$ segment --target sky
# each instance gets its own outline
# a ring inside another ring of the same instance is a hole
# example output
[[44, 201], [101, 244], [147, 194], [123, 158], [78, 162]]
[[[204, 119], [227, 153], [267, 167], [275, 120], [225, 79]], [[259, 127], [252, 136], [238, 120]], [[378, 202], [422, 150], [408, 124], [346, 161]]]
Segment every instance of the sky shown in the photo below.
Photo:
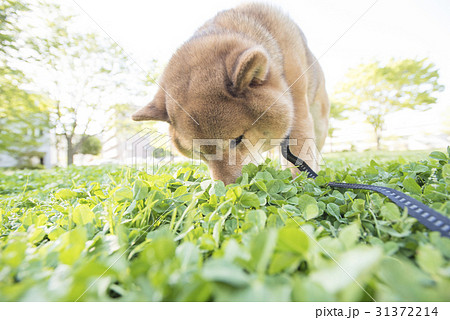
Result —
[[[408, 121], [407, 125], [418, 130], [431, 131], [443, 126], [441, 119], [450, 113], [450, 0], [342, 0], [338, 1], [326, 0], [282, 0], [265, 2], [277, 5], [284, 11], [298, 24], [305, 34], [310, 48], [324, 70], [328, 93], [332, 93], [336, 84], [342, 80], [348, 69], [373, 59], [386, 60], [390, 58], [421, 58], [428, 57], [440, 70], [440, 81], [447, 89], [439, 95], [438, 104], [430, 111], [424, 113], [412, 112], [402, 112], [389, 118], [388, 124], [393, 128], [397, 125], [405, 127], [405, 116]], [[244, 1], [234, 0], [221, 1], [203, 0], [175, 1], [171, 0], [157, 1], [131, 0], [124, 1], [100, 0], [63, 1], [85, 19], [84, 23], [101, 32], [105, 32], [115, 41], [144, 69], [152, 59], [156, 59], [162, 64], [166, 63], [177, 48], [195, 32], [195, 30], [219, 11], [233, 7]], [[353, 132], [342, 128], [344, 135]], [[363, 130], [353, 126], [354, 131]], [[154, 91], [149, 89], [149, 94]]]

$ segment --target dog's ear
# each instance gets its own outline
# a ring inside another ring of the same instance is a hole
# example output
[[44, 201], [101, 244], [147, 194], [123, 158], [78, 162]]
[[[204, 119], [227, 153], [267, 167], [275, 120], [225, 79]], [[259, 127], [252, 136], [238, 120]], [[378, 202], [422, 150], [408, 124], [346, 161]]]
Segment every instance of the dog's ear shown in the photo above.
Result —
[[132, 116], [132, 120], [137, 121], [143, 121], [152, 120], [169, 122], [169, 119], [166, 107], [165, 99], [165, 95], [164, 91], [160, 89], [157, 93], [152, 101], [148, 104], [134, 113]]
[[237, 92], [241, 92], [251, 85], [254, 84], [258, 85], [263, 83], [266, 78], [268, 70], [268, 56], [263, 48], [255, 47], [256, 48], [251, 48], [245, 51], [238, 57], [237, 61], [233, 70], [232, 77], [233, 86]]

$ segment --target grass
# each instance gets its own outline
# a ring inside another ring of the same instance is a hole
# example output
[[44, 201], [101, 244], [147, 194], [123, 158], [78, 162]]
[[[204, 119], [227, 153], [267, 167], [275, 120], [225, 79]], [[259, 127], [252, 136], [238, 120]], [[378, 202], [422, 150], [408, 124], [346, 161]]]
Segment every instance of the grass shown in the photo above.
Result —
[[290, 174], [269, 161], [259, 166], [247, 165], [236, 184], [225, 186], [220, 182], [210, 180], [205, 165], [193, 166], [189, 164], [167, 166], [154, 175], [119, 166], [57, 168], [37, 171], [27, 170], [0, 172], [0, 301], [373, 301], [448, 301], [450, 297], [450, 240], [428, 230], [380, 195], [365, 191], [332, 190], [325, 183], [331, 180], [385, 185], [403, 191], [450, 217], [450, 167], [448, 154], [434, 151], [429, 158], [422, 153], [346, 153], [325, 156], [327, 166], [314, 181], [301, 176], [292, 181]]
[[[429, 159], [429, 154], [435, 150], [417, 150], [401, 151], [369, 150], [371, 151], [360, 152], [352, 151], [327, 153], [323, 155], [326, 166], [334, 168], [338, 165], [343, 169], [347, 166], [356, 167], [362, 167], [367, 165], [372, 160], [379, 162], [385, 162], [394, 161], [403, 163], [409, 161], [424, 161]], [[436, 150], [440, 152], [445, 152], [445, 150]]]

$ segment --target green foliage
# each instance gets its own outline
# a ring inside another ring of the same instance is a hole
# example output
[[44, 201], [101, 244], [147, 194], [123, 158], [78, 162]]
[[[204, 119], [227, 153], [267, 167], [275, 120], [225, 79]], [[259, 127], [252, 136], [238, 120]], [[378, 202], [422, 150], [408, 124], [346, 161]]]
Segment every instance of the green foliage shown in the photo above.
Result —
[[81, 140], [81, 141], [79, 149], [79, 153], [84, 154], [99, 155], [102, 149], [102, 144], [99, 138], [98, 138], [94, 136], [88, 136]]
[[336, 129], [336, 121], [346, 119], [347, 115], [346, 114], [348, 110], [347, 111], [347, 107], [345, 104], [337, 103], [333, 101], [331, 101], [330, 106], [330, 111], [328, 129], [328, 136], [331, 140], [333, 137], [334, 133]]
[[0, 152], [7, 152], [17, 156], [21, 151], [26, 152], [35, 149], [42, 142], [39, 138], [40, 132], [45, 131], [50, 127], [49, 118], [48, 105], [44, 99], [38, 95], [30, 93], [20, 88], [18, 83], [27, 82], [22, 73], [6, 67], [0, 69]]
[[121, 167], [74, 167], [35, 171], [0, 172], [0, 301], [309, 301], [370, 301], [372, 297], [378, 301], [449, 301], [450, 240], [428, 230], [379, 194], [360, 190], [334, 190], [325, 185], [331, 180], [374, 184], [391, 187], [407, 193], [450, 217], [450, 173], [449, 154], [434, 151], [427, 160], [413, 161], [395, 160], [343, 165], [342, 160], [328, 160], [327, 167], [315, 181], [302, 175], [293, 180], [288, 170], [280, 170], [270, 162], [257, 166], [251, 164], [244, 167], [242, 177], [234, 184], [226, 186], [221, 182], [210, 180], [204, 165], [176, 164], [162, 168], [157, 176]]
[[18, 23], [19, 17], [21, 15], [29, 9], [28, 4], [22, 1], [0, 0], [0, 51], [1, 55], [0, 62], [0, 153], [7, 153], [15, 158], [19, 161], [19, 165], [26, 165], [26, 162], [29, 157], [36, 154], [35, 149], [41, 145], [43, 141], [40, 137], [40, 133], [47, 131], [50, 127], [48, 107], [48, 102], [40, 95], [23, 90], [24, 83], [28, 85], [29, 81], [22, 72], [11, 66], [19, 61], [18, 52], [23, 48], [23, 44], [18, 41], [22, 33]]
[[373, 128], [376, 135], [378, 150], [380, 146], [381, 133], [384, 129], [385, 115], [403, 109], [426, 110], [437, 101], [436, 93], [443, 90], [443, 86], [438, 83], [439, 73], [434, 64], [425, 59], [420, 60], [410, 59], [392, 60], [384, 64], [379, 61], [360, 65], [347, 73], [346, 80], [338, 86], [333, 96], [333, 102], [337, 109], [356, 110], [362, 113]]
[[17, 22], [20, 15], [25, 11], [29, 10], [28, 5], [25, 1], [7, 0], [0, 0], [0, 51], [2, 54], [11, 55], [12, 52], [16, 52], [18, 48], [16, 42], [21, 30], [18, 26]]

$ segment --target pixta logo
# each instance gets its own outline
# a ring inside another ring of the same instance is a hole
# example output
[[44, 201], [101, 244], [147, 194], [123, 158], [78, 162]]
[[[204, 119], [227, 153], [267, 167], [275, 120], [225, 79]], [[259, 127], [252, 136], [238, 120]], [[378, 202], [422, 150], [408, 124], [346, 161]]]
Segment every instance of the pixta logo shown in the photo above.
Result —
[[[258, 163], [262, 163], [268, 155], [269, 150], [272, 158], [277, 157], [281, 166], [288, 166], [290, 165], [281, 153], [281, 143], [286, 140], [282, 138], [276, 139], [260, 139], [253, 143], [248, 139], [243, 138], [237, 147], [236, 141], [227, 139], [192, 139], [191, 160], [193, 164], [199, 164], [201, 159], [207, 162], [216, 161], [222, 161], [231, 166], [244, 165], [251, 162]], [[145, 171], [152, 174], [156, 174], [162, 167], [176, 161], [190, 160], [185, 157], [178, 157], [171, 142], [170, 136], [150, 129], [144, 129], [134, 135], [127, 140], [126, 145], [127, 159], [126, 164], [132, 168]], [[296, 150], [296, 155], [306, 162], [320, 166], [324, 164], [323, 159], [313, 139], [305, 139], [299, 144], [297, 139], [290, 139], [286, 141], [292, 150]]]
[[276, 139], [258, 139], [254, 144], [248, 139], [244, 138], [240, 140], [240, 151], [244, 156], [239, 157], [235, 140], [217, 139], [192, 139], [192, 160], [197, 161], [201, 159], [208, 161], [226, 161], [230, 166], [247, 164], [251, 162], [262, 163], [267, 156], [268, 151], [277, 156], [280, 164], [284, 166], [289, 165], [286, 159], [282, 156], [281, 149], [281, 144], [284, 140], [292, 150], [295, 148], [297, 156], [308, 163], [315, 164], [319, 166], [325, 164], [320, 152], [315, 143], [314, 139], [305, 139], [300, 143], [295, 139], [288, 139], [287, 142], [284, 138]]
[[127, 166], [153, 174], [156, 174], [160, 168], [173, 162], [174, 158], [172, 143], [169, 136], [151, 129], [144, 129], [126, 140], [126, 162]]

